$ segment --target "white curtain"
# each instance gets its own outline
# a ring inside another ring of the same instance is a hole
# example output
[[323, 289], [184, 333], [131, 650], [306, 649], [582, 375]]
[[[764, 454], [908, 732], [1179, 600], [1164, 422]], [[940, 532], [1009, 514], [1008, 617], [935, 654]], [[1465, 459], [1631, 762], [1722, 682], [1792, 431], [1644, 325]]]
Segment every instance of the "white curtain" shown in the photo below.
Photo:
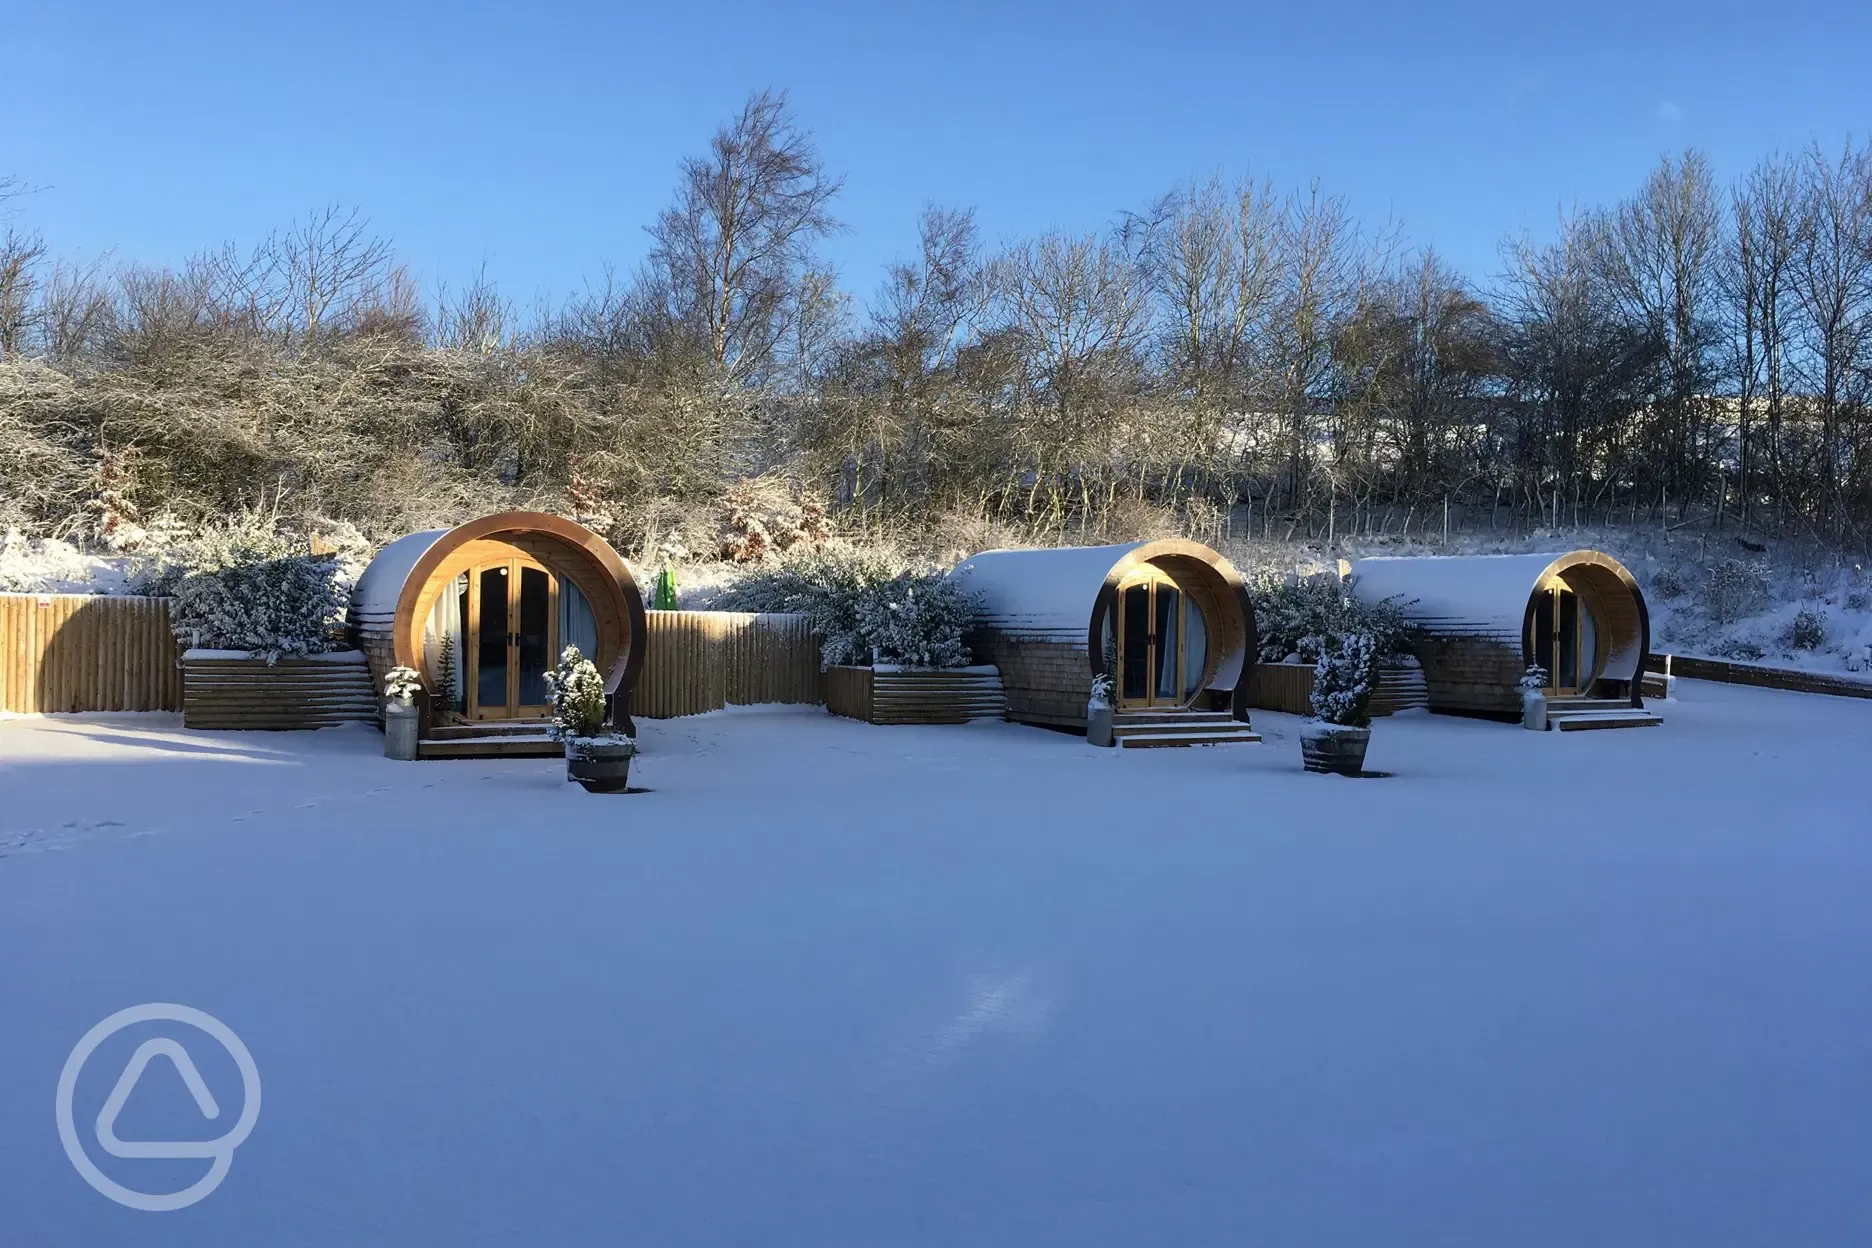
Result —
[[1184, 596], [1184, 670], [1182, 694], [1186, 698], [1194, 696], [1206, 671], [1207, 663], [1207, 647], [1206, 624], [1200, 608], [1190, 597]]
[[453, 639], [453, 672], [447, 693], [450, 709], [461, 708], [465, 688], [466, 651], [463, 631], [462, 600], [467, 591], [467, 573], [460, 576], [440, 595], [425, 624], [424, 633], [424, 662], [427, 679], [432, 682], [439, 681], [443, 637]]
[[[596, 663], [598, 644], [595, 616], [587, 599], [568, 578], [560, 578], [559, 609], [559, 634], [561, 647], [576, 646], [584, 657]], [[551, 659], [555, 667], [559, 658], [555, 654]]]

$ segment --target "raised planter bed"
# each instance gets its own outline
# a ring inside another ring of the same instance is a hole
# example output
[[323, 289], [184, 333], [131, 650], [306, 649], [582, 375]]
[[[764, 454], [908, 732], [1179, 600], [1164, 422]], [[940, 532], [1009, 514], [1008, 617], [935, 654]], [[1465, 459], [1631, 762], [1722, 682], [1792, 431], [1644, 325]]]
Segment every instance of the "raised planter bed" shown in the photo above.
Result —
[[824, 671], [823, 684], [827, 708], [831, 713], [875, 724], [962, 724], [976, 719], [1006, 719], [1006, 701], [998, 669], [992, 666], [945, 669], [919, 669], [882, 665], [875, 667], [830, 667]]
[[[1248, 703], [1252, 707], [1305, 716], [1311, 715], [1310, 697], [1313, 684], [1313, 665], [1298, 663], [1259, 663], [1251, 670]], [[1386, 716], [1405, 709], [1428, 707], [1428, 692], [1422, 668], [1416, 659], [1408, 657], [1384, 662], [1379, 669], [1379, 684], [1374, 693], [1369, 711], [1373, 717]]]
[[341, 651], [281, 660], [273, 665], [244, 651], [193, 649], [182, 655], [184, 726], [196, 729], [295, 730], [334, 726], [346, 722], [376, 722], [380, 710], [363, 651]]

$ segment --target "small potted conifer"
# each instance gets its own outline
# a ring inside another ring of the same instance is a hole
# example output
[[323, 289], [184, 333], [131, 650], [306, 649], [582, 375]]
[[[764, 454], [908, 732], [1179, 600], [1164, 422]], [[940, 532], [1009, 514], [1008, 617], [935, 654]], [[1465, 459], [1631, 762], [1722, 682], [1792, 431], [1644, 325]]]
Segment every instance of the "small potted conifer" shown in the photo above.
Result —
[[1087, 708], [1087, 739], [1089, 744], [1102, 747], [1114, 746], [1114, 711], [1113, 700], [1114, 690], [1113, 679], [1109, 672], [1102, 672], [1093, 677]]
[[607, 724], [604, 686], [594, 665], [574, 646], [567, 646], [555, 671], [547, 674], [549, 706], [552, 712], [552, 736], [564, 744], [568, 779], [578, 783], [590, 792], [613, 793], [627, 790], [629, 765], [636, 749], [632, 738], [613, 732]]
[[414, 702], [423, 685], [420, 672], [407, 666], [395, 666], [387, 673], [384, 681], [385, 757], [401, 761], [413, 761], [417, 758], [420, 733], [420, 711]]
[[1545, 731], [1548, 727], [1547, 703], [1545, 693], [1550, 677], [1546, 669], [1536, 663], [1528, 667], [1518, 683], [1522, 702], [1522, 720], [1524, 728], [1537, 731]]
[[1305, 771], [1358, 776], [1363, 768], [1370, 737], [1369, 703], [1376, 685], [1378, 649], [1374, 639], [1364, 634], [1350, 634], [1324, 649], [1316, 665], [1310, 704], [1315, 717], [1302, 723], [1300, 735]]

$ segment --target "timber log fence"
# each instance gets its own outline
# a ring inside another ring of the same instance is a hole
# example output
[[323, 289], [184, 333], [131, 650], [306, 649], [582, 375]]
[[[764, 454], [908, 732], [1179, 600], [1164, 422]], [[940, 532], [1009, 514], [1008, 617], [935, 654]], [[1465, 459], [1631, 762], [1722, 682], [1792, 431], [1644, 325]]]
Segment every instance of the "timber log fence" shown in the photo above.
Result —
[[[0, 594], [0, 711], [20, 714], [113, 711], [185, 711], [187, 702], [181, 652], [171, 632], [167, 599], [124, 595]], [[633, 698], [633, 713], [653, 719], [696, 714], [734, 704], [775, 703], [823, 704], [818, 644], [803, 616], [720, 612], [651, 612], [647, 613], [646, 658]], [[196, 663], [198, 677], [213, 674], [222, 685], [227, 664]], [[264, 698], [264, 677], [244, 696]]]

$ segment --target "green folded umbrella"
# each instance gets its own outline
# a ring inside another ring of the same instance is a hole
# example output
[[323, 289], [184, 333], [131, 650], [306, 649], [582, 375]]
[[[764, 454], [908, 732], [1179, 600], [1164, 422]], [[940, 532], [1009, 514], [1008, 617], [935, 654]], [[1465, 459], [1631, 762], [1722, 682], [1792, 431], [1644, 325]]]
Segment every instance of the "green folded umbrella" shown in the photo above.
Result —
[[674, 566], [667, 561], [658, 575], [653, 596], [653, 606], [655, 610], [677, 610], [677, 582]]

